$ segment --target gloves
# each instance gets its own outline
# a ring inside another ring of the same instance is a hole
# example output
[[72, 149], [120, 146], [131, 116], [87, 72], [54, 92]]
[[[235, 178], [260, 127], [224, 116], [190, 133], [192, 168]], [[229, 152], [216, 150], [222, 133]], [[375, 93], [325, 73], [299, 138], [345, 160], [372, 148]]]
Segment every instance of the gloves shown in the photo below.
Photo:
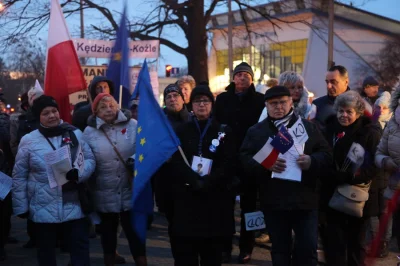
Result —
[[79, 178], [79, 174], [78, 169], [74, 168], [70, 170], [66, 175], [66, 179], [70, 181], [74, 181], [77, 182]]
[[27, 219], [29, 216], [29, 212], [25, 212], [25, 213], [18, 215], [17, 216], [22, 219]]

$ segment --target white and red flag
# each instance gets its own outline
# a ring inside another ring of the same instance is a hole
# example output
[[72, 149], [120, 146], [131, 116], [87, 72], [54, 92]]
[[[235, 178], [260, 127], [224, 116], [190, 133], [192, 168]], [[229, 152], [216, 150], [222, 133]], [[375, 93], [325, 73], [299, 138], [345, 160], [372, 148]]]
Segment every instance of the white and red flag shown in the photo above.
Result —
[[259, 163], [264, 167], [268, 169], [271, 168], [276, 161], [279, 155], [279, 151], [271, 145], [272, 138], [269, 138], [265, 145], [261, 148], [261, 150], [256, 153], [253, 158], [255, 160]]
[[47, 46], [47, 52], [44, 90], [44, 94], [54, 97], [58, 104], [61, 118], [67, 122], [71, 122], [71, 112], [69, 98], [70, 94], [86, 89], [86, 83], [73, 43], [69, 34], [68, 30], [62, 10], [58, 0], [50, 0], [51, 4], [48, 39]]

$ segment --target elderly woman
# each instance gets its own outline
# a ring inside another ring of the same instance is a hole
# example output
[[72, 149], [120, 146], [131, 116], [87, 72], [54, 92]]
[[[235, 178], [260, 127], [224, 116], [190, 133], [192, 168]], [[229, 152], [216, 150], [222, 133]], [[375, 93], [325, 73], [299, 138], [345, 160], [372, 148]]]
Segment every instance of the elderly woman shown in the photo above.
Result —
[[[390, 109], [394, 114], [388, 123], [385, 129], [381, 140], [377, 148], [375, 159], [375, 162], [377, 166], [385, 170], [389, 175], [389, 184], [385, 191], [384, 195], [386, 199], [390, 199], [393, 195], [396, 189], [400, 189], [399, 179], [397, 175], [400, 165], [400, 151], [399, 147], [400, 129], [400, 109], [399, 105], [400, 101], [400, 87], [392, 95]], [[395, 231], [394, 232], [397, 239], [399, 250], [400, 248], [400, 217], [398, 211], [397, 212], [393, 219]], [[384, 254], [385, 243], [381, 248], [381, 254]]]
[[[334, 161], [331, 174], [327, 174], [325, 191], [320, 197], [326, 197], [329, 207], [327, 207], [326, 218], [327, 225], [324, 245], [327, 265], [331, 266], [364, 265], [365, 251], [364, 243], [369, 217], [378, 215], [377, 200], [378, 202], [377, 190], [369, 190], [369, 199], [366, 201], [364, 209], [358, 210], [362, 212], [362, 216], [346, 214], [343, 208], [339, 208], [334, 206], [332, 197], [339, 186], [351, 189], [367, 191], [371, 181], [381, 174], [379, 169], [374, 165], [373, 161], [374, 155], [382, 133], [380, 126], [372, 122], [370, 118], [363, 116], [365, 106], [362, 98], [356, 91], [349, 91], [338, 96], [333, 107], [337, 115], [328, 119], [326, 137], [333, 147], [333, 157]], [[355, 150], [360, 150], [357, 162], [353, 164], [355, 155]]]
[[184, 101], [188, 108], [190, 108], [189, 112], [190, 110], [191, 112], [190, 101], [190, 96], [192, 91], [196, 85], [196, 83], [193, 77], [189, 75], [185, 75], [178, 79], [177, 84], [180, 88], [184, 97]]
[[171, 191], [172, 208], [169, 221], [169, 230], [172, 253], [175, 261], [175, 266], [199, 265], [199, 256], [202, 265], [221, 265], [224, 240], [232, 235], [234, 231], [233, 216], [233, 207], [232, 200], [234, 193], [231, 189], [232, 182], [235, 171], [235, 141], [230, 129], [217, 123], [211, 116], [214, 101], [214, 97], [207, 85], [199, 85], [192, 91], [190, 99], [194, 115], [192, 120], [178, 128], [177, 134], [180, 139], [183, 151], [190, 163], [190, 166], [185, 163], [180, 153], [176, 153], [169, 164], [174, 173], [170, 181], [170, 186], [164, 188]]
[[148, 264], [146, 263], [145, 245], [141, 243], [131, 226], [131, 217], [130, 210], [132, 206], [131, 204], [132, 190], [131, 186], [133, 165], [133, 156], [135, 152], [137, 122], [131, 118], [130, 112], [124, 112], [120, 110], [117, 103], [111, 95], [106, 93], [99, 93], [93, 101], [92, 108], [93, 114], [88, 120], [88, 126], [84, 132], [84, 138], [91, 148], [96, 158], [95, 183], [94, 189], [95, 203], [95, 207], [101, 218], [101, 241], [103, 249], [104, 258], [104, 262], [106, 266], [114, 265], [115, 256], [117, 241], [117, 228], [120, 220], [123, 229], [128, 240], [131, 253], [137, 265], [143, 266]]
[[[285, 87], [289, 89], [292, 98], [293, 104], [294, 113], [304, 119], [311, 120], [315, 117], [316, 111], [316, 107], [309, 103], [309, 93], [304, 84], [304, 80], [302, 76], [296, 72], [292, 71], [287, 71], [282, 73], [281, 73], [278, 80], [278, 84]], [[259, 123], [267, 117], [267, 109], [265, 108], [259, 119]]]
[[[39, 128], [24, 136], [20, 143], [13, 172], [13, 183], [12, 190], [14, 214], [22, 218], [29, 218], [36, 223], [37, 243], [38, 250], [37, 254], [39, 265], [57, 265], [55, 253], [57, 228], [61, 225], [69, 247], [72, 265], [90, 265], [89, 252], [89, 228], [79, 199], [78, 184], [88, 179], [94, 171], [95, 165], [94, 157], [88, 145], [81, 138], [82, 134], [80, 130], [62, 121], [59, 114], [58, 105], [52, 97], [43, 95], [35, 100], [32, 107], [33, 114], [40, 122]], [[65, 149], [65, 146], [69, 146], [65, 164], [61, 163], [49, 165], [46, 159], [48, 155], [56, 150]], [[63, 176], [63, 172], [69, 168], [71, 169]], [[79, 160], [83, 157], [83, 161]]]

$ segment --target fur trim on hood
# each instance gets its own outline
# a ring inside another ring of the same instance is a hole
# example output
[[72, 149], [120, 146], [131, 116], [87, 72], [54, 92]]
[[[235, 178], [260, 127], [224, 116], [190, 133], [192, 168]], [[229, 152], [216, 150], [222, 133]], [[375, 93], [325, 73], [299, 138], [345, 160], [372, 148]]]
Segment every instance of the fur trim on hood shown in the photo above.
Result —
[[309, 106], [310, 106], [308, 97], [309, 93], [307, 89], [304, 86], [303, 92], [298, 103], [294, 103], [294, 110], [295, 114], [300, 116], [304, 118], [305, 116], [306, 118], [308, 111], [309, 113]]

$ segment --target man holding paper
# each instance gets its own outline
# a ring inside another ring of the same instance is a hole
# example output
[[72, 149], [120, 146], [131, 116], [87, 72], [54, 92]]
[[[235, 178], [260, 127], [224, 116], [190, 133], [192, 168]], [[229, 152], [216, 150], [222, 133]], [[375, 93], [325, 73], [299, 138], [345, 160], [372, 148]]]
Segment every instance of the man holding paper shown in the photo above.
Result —
[[[260, 198], [261, 204], [269, 230], [272, 243], [272, 259], [274, 266], [287, 265], [317, 265], [318, 188], [323, 169], [330, 166], [332, 159], [330, 148], [323, 136], [314, 124], [296, 116], [293, 111], [293, 103], [290, 92], [285, 86], [274, 86], [266, 92], [264, 98], [268, 114], [268, 118], [250, 128], [247, 133], [240, 152], [243, 165], [248, 177], [255, 177], [260, 189]], [[292, 229], [296, 235], [294, 248], [292, 252]]]

